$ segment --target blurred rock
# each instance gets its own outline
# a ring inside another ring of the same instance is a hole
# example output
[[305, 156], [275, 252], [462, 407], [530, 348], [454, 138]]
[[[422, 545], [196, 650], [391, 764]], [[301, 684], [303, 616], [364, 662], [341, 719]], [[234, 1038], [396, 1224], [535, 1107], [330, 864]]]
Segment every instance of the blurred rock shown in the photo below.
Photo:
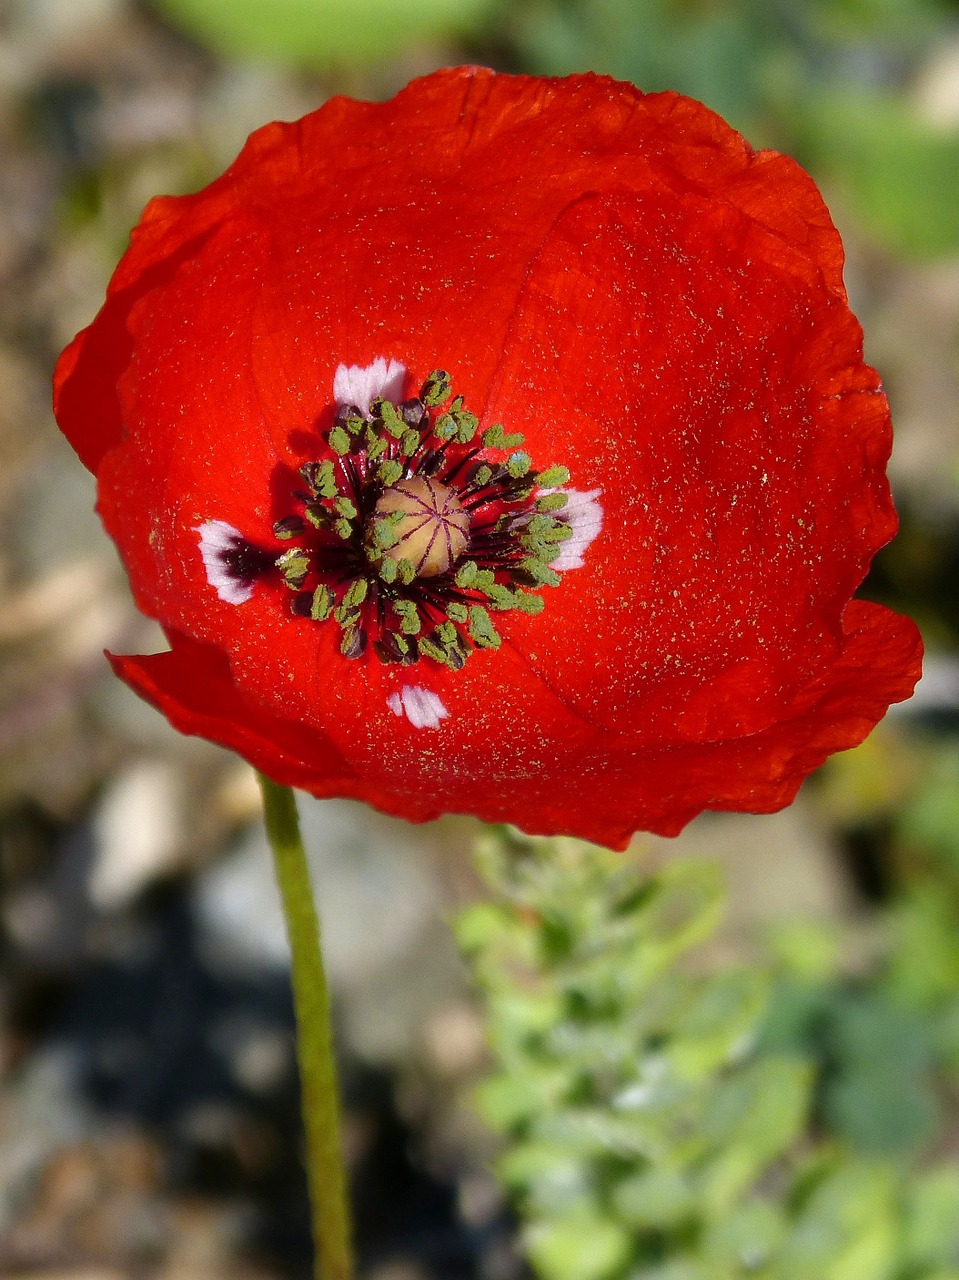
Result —
[[66, 62], [74, 65], [87, 59], [117, 35], [117, 24], [125, 19], [130, 10], [129, 0], [5, 0], [2, 25], [0, 29], [0, 82], [7, 90], [24, 89], [36, 78], [48, 72], [50, 68]]
[[[443, 917], [445, 905], [430, 870], [430, 846], [443, 846], [444, 823], [421, 829], [386, 817], [352, 801], [319, 801], [299, 796], [301, 820], [321, 917], [325, 961], [341, 1007], [345, 1033], [354, 1050], [371, 1061], [396, 1059], [419, 1040], [419, 1028], [426, 1013], [463, 987], [462, 970]], [[243, 836], [221, 863], [207, 871], [196, 885], [196, 909], [216, 963], [227, 966], [288, 966], [288, 950], [270, 852], [260, 825]]]
[[461, 1080], [476, 1072], [485, 1060], [488, 1050], [485, 1021], [478, 1007], [462, 999], [438, 1007], [424, 1022], [422, 1033], [431, 1072], [442, 1079]]
[[959, 129], [959, 38], [953, 37], [934, 50], [923, 69], [914, 93], [914, 101], [925, 120], [935, 127], [945, 130]]
[[768, 815], [704, 813], [673, 840], [638, 835], [633, 844], [641, 859], [649, 852], [655, 859], [700, 858], [718, 861], [723, 868], [729, 896], [727, 912], [735, 928], [754, 933], [757, 926], [792, 917], [839, 919], [847, 917], [855, 902], [851, 886], [835, 856], [830, 836], [815, 808], [802, 793], [790, 808]]
[[96, 855], [91, 871], [89, 889], [92, 905], [102, 910], [113, 910], [126, 905], [155, 877], [169, 874], [183, 857], [184, 831], [182, 781], [169, 763], [157, 760], [143, 760], [113, 778], [100, 802], [94, 821]]
[[22, 1221], [38, 1178], [62, 1147], [82, 1142], [92, 1130], [92, 1120], [78, 1093], [77, 1061], [75, 1053], [55, 1045], [34, 1055], [18, 1074], [15, 1087], [0, 1094], [0, 1271], [12, 1264], [12, 1234], [17, 1223]]

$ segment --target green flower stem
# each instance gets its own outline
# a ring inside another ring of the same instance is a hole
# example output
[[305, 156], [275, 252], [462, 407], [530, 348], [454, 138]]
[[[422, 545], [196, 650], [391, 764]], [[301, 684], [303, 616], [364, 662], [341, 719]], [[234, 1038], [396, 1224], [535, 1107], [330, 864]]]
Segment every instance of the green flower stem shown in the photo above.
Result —
[[306, 1160], [316, 1258], [316, 1280], [351, 1280], [353, 1273], [350, 1224], [339, 1130], [339, 1106], [336, 1067], [333, 1051], [329, 996], [321, 951], [319, 926], [293, 792], [259, 774], [267, 834], [273, 853], [291, 951], [291, 973], [297, 1029], [297, 1054], [301, 1081], [303, 1118], [306, 1140]]

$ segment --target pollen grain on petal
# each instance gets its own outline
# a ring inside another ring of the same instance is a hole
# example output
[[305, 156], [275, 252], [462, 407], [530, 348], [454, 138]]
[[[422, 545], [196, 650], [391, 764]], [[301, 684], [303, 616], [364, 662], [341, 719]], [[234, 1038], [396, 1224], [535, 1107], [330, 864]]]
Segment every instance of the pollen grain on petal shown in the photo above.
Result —
[[239, 605], [249, 600], [253, 594], [253, 583], [257, 574], [247, 571], [245, 564], [246, 555], [249, 545], [241, 533], [227, 522], [220, 520], [210, 520], [194, 528], [199, 534], [199, 547], [208, 581], [221, 599], [230, 604]]
[[399, 717], [405, 716], [416, 729], [439, 729], [442, 720], [448, 717], [449, 713], [438, 695], [422, 686], [405, 685], [400, 692], [395, 692], [387, 698], [387, 705], [394, 714]]
[[601, 488], [591, 490], [561, 489], [556, 491], [566, 495], [567, 502], [563, 512], [571, 530], [571, 536], [560, 544], [560, 554], [550, 562], [550, 567], [559, 572], [582, 567], [585, 553], [603, 527], [604, 509], [598, 500], [602, 493]]
[[366, 366], [340, 364], [335, 372], [333, 392], [335, 404], [355, 406], [365, 417], [369, 416], [371, 403], [378, 399], [401, 400], [407, 371], [405, 366], [396, 360], [377, 357], [370, 365]]

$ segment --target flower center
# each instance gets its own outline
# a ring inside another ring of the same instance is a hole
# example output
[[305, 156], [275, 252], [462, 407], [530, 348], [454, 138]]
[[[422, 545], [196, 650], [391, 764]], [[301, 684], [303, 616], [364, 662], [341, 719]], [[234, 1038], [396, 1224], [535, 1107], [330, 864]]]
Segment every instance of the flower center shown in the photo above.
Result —
[[490, 614], [512, 611], [535, 614], [544, 609], [543, 587], [559, 585], [560, 575], [553, 567], [573, 531], [566, 513], [568, 470], [560, 465], [537, 471], [521, 446], [524, 438], [496, 424], [480, 434], [478, 420], [452, 392], [448, 373], [433, 371], [416, 397], [399, 403], [375, 399], [366, 415], [356, 406], [340, 405], [325, 439], [326, 455], [299, 468], [307, 490], [295, 495], [303, 510], [274, 524], [276, 538], [292, 544], [275, 561], [298, 617], [339, 627], [341, 653], [357, 659], [370, 647], [382, 662], [408, 665], [427, 658], [458, 671], [476, 648], [497, 648], [502, 641]]
[[426, 476], [413, 476], [387, 488], [377, 502], [373, 514], [373, 521], [387, 524], [397, 542], [381, 551], [382, 558], [399, 562], [405, 558], [412, 564], [417, 578], [435, 577], [449, 572], [470, 544], [470, 517], [452, 488]]

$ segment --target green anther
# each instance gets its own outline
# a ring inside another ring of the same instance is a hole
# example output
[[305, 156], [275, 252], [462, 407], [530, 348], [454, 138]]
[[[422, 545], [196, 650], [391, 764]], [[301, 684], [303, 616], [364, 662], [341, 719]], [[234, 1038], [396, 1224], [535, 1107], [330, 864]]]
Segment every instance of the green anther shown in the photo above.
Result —
[[311, 503], [304, 506], [304, 514], [308, 522], [316, 528], [324, 528], [328, 527], [331, 518], [331, 514], [325, 507], [318, 503]]
[[492, 468], [485, 464], [478, 468], [473, 478], [473, 484], [479, 487], [483, 487], [487, 485], [491, 479], [493, 474]]
[[338, 537], [345, 541], [349, 541], [353, 535], [354, 529], [351, 521], [345, 518], [340, 518], [335, 521], [333, 526], [334, 530]]
[[369, 461], [376, 461], [386, 453], [388, 448], [388, 441], [381, 437], [374, 436], [367, 444], [366, 451]]
[[349, 498], [344, 496], [337, 496], [334, 501], [333, 505], [338, 515], [350, 520], [355, 519], [358, 514], [357, 508]]
[[344, 455], [350, 452], [351, 444], [350, 437], [343, 427], [337, 425], [331, 431], [329, 437], [329, 443], [331, 448], [339, 455]]
[[457, 429], [456, 423], [452, 415], [448, 412], [441, 415], [436, 421], [433, 428], [434, 435], [441, 440], [447, 441], [452, 439], [456, 435]]
[[541, 596], [523, 591], [516, 591], [514, 598], [514, 607], [520, 612], [532, 615], [540, 614], [545, 607], [545, 602]]
[[403, 466], [400, 462], [391, 459], [387, 459], [380, 463], [377, 474], [379, 482], [387, 487], [393, 485], [402, 478], [404, 470]]
[[454, 664], [450, 648], [434, 638], [438, 634], [434, 631], [433, 636], [421, 638], [418, 643], [420, 652], [442, 664], [453, 668]]
[[557, 530], [555, 535], [551, 537], [543, 536], [539, 538], [522, 539], [521, 542], [524, 548], [532, 558], [539, 560], [548, 565], [558, 557], [559, 549], [558, 544], [565, 540], [567, 536], [571, 536], [571, 531], [558, 536], [561, 530]]
[[334, 611], [334, 616], [337, 622], [345, 628], [354, 626], [359, 620], [360, 616], [360, 612], [357, 607], [348, 605], [344, 599]]
[[400, 580], [404, 585], [410, 585], [414, 580], [416, 576], [416, 570], [414, 564], [409, 560], [404, 558], [397, 561]]
[[398, 570], [396, 561], [385, 557], [378, 566], [378, 572], [381, 579], [388, 584], [395, 582], [398, 575]]
[[404, 456], [409, 457], [413, 455], [419, 447], [421, 439], [420, 434], [415, 430], [410, 428], [405, 431], [400, 439], [399, 449]]
[[400, 619], [401, 624], [400, 629], [404, 635], [418, 635], [421, 629], [421, 620], [415, 602], [404, 599], [399, 599], [392, 602], [392, 609]]
[[472, 584], [473, 588], [482, 592], [485, 594], [495, 583], [495, 576], [492, 570], [485, 569], [483, 570], [477, 570]]
[[407, 424], [394, 405], [388, 401], [377, 401], [378, 415], [388, 433], [398, 440], [404, 435], [407, 429]]
[[529, 455], [522, 451], [518, 451], [509, 456], [506, 462], [506, 469], [513, 478], [518, 479], [525, 475], [529, 472], [532, 461]]
[[549, 515], [543, 514], [537, 514], [531, 518], [525, 527], [525, 532], [534, 536], [538, 536], [546, 533], [554, 526], [555, 522]]
[[468, 609], [463, 603], [453, 601], [447, 607], [447, 614], [450, 620], [456, 623], [465, 624], [468, 619]]
[[358, 628], [354, 626], [349, 626], [344, 628], [341, 640], [340, 649], [341, 653], [347, 657], [353, 657], [358, 656], [359, 651], [355, 648], [358, 635]]
[[335, 604], [335, 596], [332, 590], [325, 584], [320, 584], [316, 589], [313, 595], [311, 607], [311, 617], [316, 621], [326, 621], [333, 611]]
[[573, 536], [573, 529], [569, 524], [563, 521], [557, 521], [551, 530], [541, 536], [550, 543], [559, 543], [567, 540]]
[[436, 408], [449, 397], [451, 390], [451, 381], [450, 376], [445, 370], [434, 370], [428, 376], [421, 391], [420, 399], [427, 408]]
[[473, 584], [478, 572], [478, 567], [475, 561], [469, 560], [463, 562], [457, 570], [454, 580], [457, 586], [463, 589], [469, 589]]
[[520, 538], [520, 543], [529, 556], [547, 564], [556, 554], [555, 548], [540, 538], [528, 537]]
[[446, 620], [437, 627], [435, 634], [439, 636], [444, 645], [450, 646], [455, 644], [458, 638], [458, 633], [455, 625], [452, 621]]
[[560, 510], [567, 505], [568, 499], [566, 494], [558, 491], [553, 493], [540, 494], [536, 500], [536, 507], [539, 512], [548, 512]]
[[522, 444], [525, 438], [522, 433], [506, 433], [502, 424], [495, 424], [483, 433], [482, 440], [484, 446], [492, 448], [515, 448]]
[[541, 526], [535, 530], [529, 529], [520, 539], [523, 546], [531, 546], [535, 544], [542, 544], [553, 545], [565, 541], [572, 536], [572, 529], [570, 525], [560, 521], [553, 521], [545, 526]]
[[459, 408], [454, 408], [451, 415], [456, 425], [456, 438], [458, 442], [465, 444], [471, 442], [475, 435], [479, 424], [478, 418], [474, 414]]
[[312, 485], [314, 492], [321, 497], [330, 498], [335, 497], [337, 493], [337, 487], [334, 472], [334, 466], [332, 461], [328, 459], [321, 463], [313, 478]]
[[401, 512], [392, 512], [385, 515], [377, 516], [372, 523], [372, 537], [374, 546], [379, 550], [385, 551], [396, 545], [398, 538], [395, 530], [397, 525], [403, 517]]
[[343, 604], [351, 607], [355, 607], [361, 604], [367, 595], [369, 583], [365, 577], [361, 577], [354, 580], [350, 585], [343, 598]]
[[492, 608], [498, 611], [509, 611], [515, 607], [515, 594], [501, 584], [495, 583], [484, 592]]
[[530, 557], [522, 561], [519, 567], [538, 583], [543, 585], [558, 586], [560, 582], [560, 575], [541, 560]]
[[276, 567], [280, 569], [286, 585], [292, 589], [299, 589], [309, 572], [310, 564], [308, 557], [298, 548], [292, 548], [285, 552], [275, 561]]
[[497, 649], [501, 643], [501, 638], [495, 629], [487, 611], [481, 606], [472, 606], [469, 611], [470, 616], [469, 625], [469, 633], [475, 644], [479, 647]]
[[361, 433], [366, 424], [365, 420], [362, 416], [355, 414], [351, 414], [346, 419], [344, 424], [347, 431], [350, 435], [357, 436]]
[[557, 488], [567, 484], [570, 478], [570, 474], [567, 468], [561, 465], [554, 465], [539, 473], [536, 478], [538, 485], [542, 488]]

